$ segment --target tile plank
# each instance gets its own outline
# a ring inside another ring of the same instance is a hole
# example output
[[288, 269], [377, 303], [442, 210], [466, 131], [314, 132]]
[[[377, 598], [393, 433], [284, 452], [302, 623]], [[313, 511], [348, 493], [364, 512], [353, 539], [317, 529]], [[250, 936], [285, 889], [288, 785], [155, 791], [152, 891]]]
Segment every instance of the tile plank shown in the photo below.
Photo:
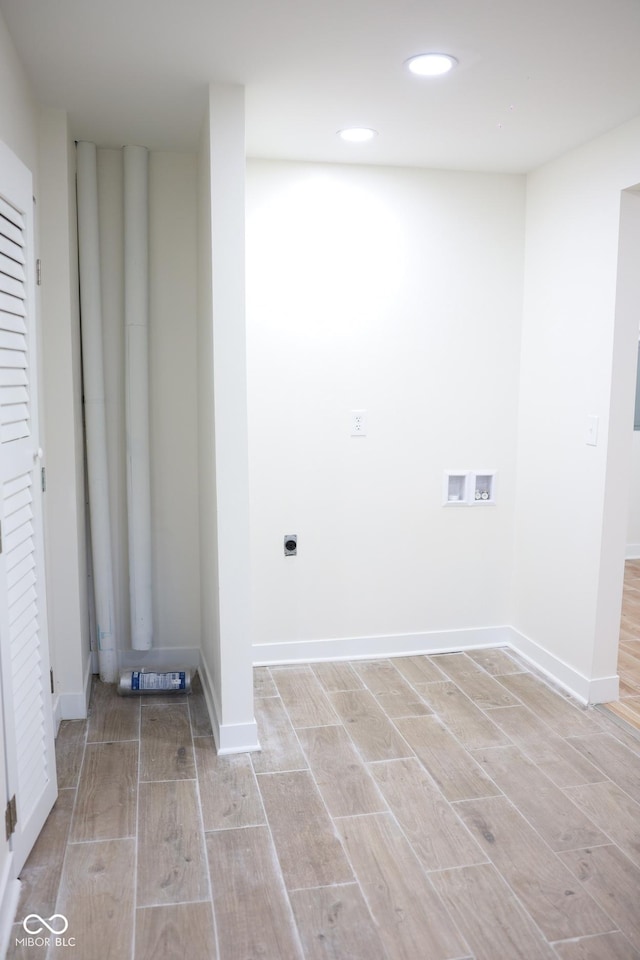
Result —
[[57, 799], [33, 848], [20, 874], [20, 896], [17, 916], [23, 918], [34, 912], [46, 917], [55, 912], [56, 901], [63, 865], [76, 795], [74, 790], [65, 789], [59, 791]]
[[146, 706], [142, 709], [140, 745], [140, 781], [179, 779], [194, 779], [196, 774], [188, 705], [180, 704], [155, 704]]
[[220, 948], [220, 960], [247, 960], [252, 957], [279, 960], [303, 960], [303, 955], [268, 828], [263, 825], [239, 830], [228, 830], [207, 834], [206, 841], [210, 867], [214, 908]]
[[335, 692], [362, 689], [363, 684], [350, 663], [346, 662], [322, 662], [312, 664], [312, 669], [326, 692], [331, 693]]
[[638, 909], [640, 890], [640, 869], [632, 864], [628, 858], [614, 845], [582, 850], [569, 851], [562, 854], [561, 858], [595, 900], [599, 903], [629, 940], [640, 955], [640, 915]]
[[565, 737], [576, 736], [597, 732], [597, 721], [584, 709], [574, 704], [557, 692], [547, 687], [545, 683], [528, 673], [500, 677], [499, 682], [506, 686], [508, 690], [527, 706], [537, 716], [551, 726], [554, 731]]
[[553, 960], [555, 954], [495, 869], [490, 863], [453, 870], [447, 870], [431, 874], [430, 879], [449, 910], [461, 932], [472, 949], [475, 960], [495, 960], [502, 957], [512, 960]]
[[278, 696], [278, 692], [268, 667], [254, 667], [253, 673], [254, 683], [254, 697], [258, 698]]
[[352, 881], [353, 876], [318, 790], [309, 771], [258, 775], [258, 782], [286, 886], [291, 890], [301, 888], [328, 885]]
[[522, 705], [518, 706], [494, 709], [490, 710], [490, 717], [553, 782], [562, 787], [604, 780], [604, 774], [596, 767], [568, 741], [554, 733], [551, 728], [526, 707]]
[[339, 692], [330, 695], [331, 701], [346, 729], [365, 761], [392, 759], [410, 755], [410, 749], [370, 692], [364, 690]]
[[430, 960], [441, 960], [468, 956], [469, 951], [399, 828], [390, 814], [376, 814], [371, 816], [346, 818], [337, 821], [337, 825], [372, 914], [379, 927], [380, 936], [391, 960], [413, 960], [424, 957]]
[[507, 651], [499, 648], [491, 649], [468, 651], [468, 656], [491, 675], [495, 677], [509, 674], [526, 672], [526, 668], [511, 657]]
[[107, 742], [138, 739], [140, 723], [140, 696], [121, 697], [116, 694], [116, 684], [107, 684], [95, 679], [92, 689], [88, 721], [87, 742]]
[[133, 945], [135, 839], [114, 839], [97, 842], [72, 844], [68, 847], [56, 910], [68, 919], [69, 927], [65, 936], [75, 938], [77, 944], [73, 950], [68, 946], [51, 946], [47, 954], [48, 960], [62, 960], [72, 952], [85, 960], [131, 960]]
[[378, 812], [387, 809], [370, 775], [343, 726], [321, 726], [323, 727], [299, 729], [298, 735], [318, 787], [331, 815], [335, 817]]
[[478, 764], [435, 716], [400, 719], [396, 721], [396, 725], [427, 771], [436, 782], [446, 798], [451, 801], [496, 795], [500, 791]]
[[319, 681], [310, 667], [285, 667], [271, 668], [271, 674], [294, 728], [303, 727], [312, 727], [336, 723], [337, 717]]
[[199, 813], [196, 782], [187, 780], [172, 780], [161, 782], [143, 782], [139, 789], [137, 905], [145, 906], [204, 900], [210, 896], [204, 849], [204, 840]]
[[456, 653], [441, 657], [440, 667], [444, 672], [462, 691], [471, 701], [481, 708], [485, 708], [517, 705], [519, 701], [501, 684], [492, 677], [468, 656], [464, 653]]
[[258, 735], [261, 751], [252, 754], [252, 762], [256, 773], [306, 769], [308, 765], [280, 697], [258, 699], [254, 703], [254, 709], [258, 730]]
[[75, 789], [78, 785], [85, 744], [87, 736], [87, 728], [88, 724], [86, 720], [62, 720], [55, 743], [56, 762], [58, 789], [62, 790], [71, 788]]
[[139, 908], [136, 912], [135, 960], [176, 960], [188, 953], [189, 960], [217, 960], [216, 942], [211, 904], [207, 902], [200, 903], [178, 904]]
[[445, 676], [439, 668], [437, 664], [439, 658], [432, 658], [422, 655], [416, 656], [394, 658], [393, 663], [404, 678], [418, 690], [421, 688], [418, 685], [446, 680]]
[[455, 806], [457, 811], [485, 852], [547, 938], [552, 941], [612, 931], [615, 926], [593, 899], [582, 888], [568, 869], [541, 839], [539, 835], [505, 797], [494, 797], [477, 800], [462, 801]]
[[266, 821], [249, 754], [239, 754], [227, 756], [217, 756], [213, 738], [198, 737], [194, 741], [194, 745], [204, 827], [205, 831], [234, 828], [262, 824]]
[[423, 695], [427, 703], [445, 725], [467, 749], [475, 749], [509, 743], [508, 739], [504, 734], [453, 682], [447, 681], [440, 683], [433, 683], [424, 689]]
[[477, 753], [475, 757], [499, 787], [551, 847], [555, 851], [570, 849], [608, 842], [608, 838], [595, 825], [545, 774], [515, 746], [495, 748]]
[[304, 948], [305, 960], [377, 960], [388, 960], [378, 932], [357, 884], [343, 885], [296, 891], [289, 895]]
[[110, 839], [135, 836], [136, 803], [138, 779], [138, 743], [134, 741], [87, 743], [69, 840], [73, 843], [84, 841]]
[[361, 679], [374, 696], [389, 718], [426, 715], [432, 713], [423, 700], [401, 675], [391, 661], [382, 660], [358, 662], [354, 668]]
[[372, 764], [370, 769], [381, 791], [423, 867], [428, 871], [486, 862], [487, 858], [436, 785], [416, 758], [409, 758]]
[[636, 865], [640, 866], [640, 806], [615, 784], [609, 781], [569, 788], [565, 791], [581, 808], [622, 850]]
[[637, 960], [638, 952], [621, 933], [615, 932], [608, 934], [585, 938], [575, 941], [554, 944], [555, 950], [559, 960]]
[[568, 741], [576, 750], [589, 760], [636, 801], [640, 803], [640, 761], [636, 754], [610, 735], [603, 733], [587, 737], [573, 738]]

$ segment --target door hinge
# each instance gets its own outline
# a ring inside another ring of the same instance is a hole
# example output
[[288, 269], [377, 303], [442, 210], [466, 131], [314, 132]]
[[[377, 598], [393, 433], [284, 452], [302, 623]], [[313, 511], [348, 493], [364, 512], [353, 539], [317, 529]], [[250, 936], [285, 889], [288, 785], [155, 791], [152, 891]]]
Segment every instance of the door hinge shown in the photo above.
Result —
[[39, 287], [41, 284], [41, 279], [42, 275], [41, 266], [41, 260], [38, 258], [36, 261], [36, 283]]
[[53, 695], [55, 691], [54, 676], [53, 670], [51, 667], [50, 672], [50, 682], [51, 692]]
[[5, 814], [6, 837], [7, 841], [15, 831], [17, 823], [17, 811], [15, 793], [7, 803]]
[[46, 468], [43, 466], [41, 469], [41, 488], [43, 493], [46, 492]]

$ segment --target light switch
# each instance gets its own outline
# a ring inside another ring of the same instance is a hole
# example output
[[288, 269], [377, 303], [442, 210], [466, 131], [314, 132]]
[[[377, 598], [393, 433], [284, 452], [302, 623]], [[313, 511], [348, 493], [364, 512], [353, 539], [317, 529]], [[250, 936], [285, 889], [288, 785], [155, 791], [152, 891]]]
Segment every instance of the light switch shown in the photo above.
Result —
[[587, 445], [597, 446], [598, 438], [598, 431], [599, 417], [596, 415], [588, 415], [585, 441]]

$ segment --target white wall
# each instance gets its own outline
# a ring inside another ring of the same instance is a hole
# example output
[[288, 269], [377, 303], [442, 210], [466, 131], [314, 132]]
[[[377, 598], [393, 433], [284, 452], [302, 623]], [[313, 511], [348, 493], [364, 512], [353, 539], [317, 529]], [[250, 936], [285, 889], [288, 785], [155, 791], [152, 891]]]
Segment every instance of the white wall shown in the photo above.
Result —
[[130, 643], [124, 409], [124, 375], [122, 151], [98, 149], [98, 169], [105, 364], [105, 379], [117, 640], [121, 664], [168, 668], [184, 663], [197, 665], [200, 642], [199, 533], [197, 490], [196, 299], [197, 250], [196, 213], [196, 160], [189, 154], [150, 153], [149, 177], [150, 217], [150, 363], [154, 645], [150, 653], [131, 652]]
[[209, 111], [203, 128], [199, 157], [200, 260], [198, 314], [200, 481], [202, 620], [202, 656], [203, 678], [219, 751], [224, 753], [257, 747], [257, 734], [253, 711], [253, 679], [249, 607], [250, 599], [249, 514], [245, 316], [245, 190], [244, 89], [234, 85], [212, 85], [209, 92]]
[[[510, 622], [508, 595], [512, 554], [516, 422], [522, 293], [525, 179], [521, 177], [362, 167], [252, 161], [248, 162], [247, 306], [253, 634], [256, 660], [351, 653], [454, 645], [465, 640], [442, 632], [494, 627]], [[443, 471], [448, 468], [497, 469], [498, 499], [496, 507], [442, 507]], [[349, 411], [362, 408], [368, 410], [368, 437], [351, 439]], [[298, 533], [298, 557], [283, 557], [283, 536]], [[311, 641], [337, 641], [314, 647]]]
[[632, 447], [632, 461], [630, 491], [630, 497], [627, 532], [627, 545], [626, 556], [630, 558], [640, 558], [640, 431], [635, 430], [633, 434]]
[[39, 120], [40, 180], [38, 203], [40, 222], [40, 254], [42, 261], [41, 312], [46, 321], [41, 325], [42, 421], [42, 441], [47, 484], [44, 506], [48, 614], [52, 665], [54, 673], [58, 713], [62, 719], [84, 717], [88, 703], [90, 672], [90, 649], [86, 565], [85, 501], [76, 212], [75, 171], [75, 149], [69, 134], [66, 114], [61, 110], [42, 109]]
[[[513, 624], [557, 673], [565, 670], [594, 682], [586, 693], [596, 699], [613, 693], [613, 685], [605, 681], [616, 673], [621, 581], [627, 513], [635, 351], [633, 341], [637, 336], [637, 303], [617, 304], [621, 192], [640, 180], [640, 123], [638, 119], [544, 167], [528, 178], [526, 262], [520, 401]], [[599, 441], [596, 447], [585, 444], [587, 415], [599, 416]]]

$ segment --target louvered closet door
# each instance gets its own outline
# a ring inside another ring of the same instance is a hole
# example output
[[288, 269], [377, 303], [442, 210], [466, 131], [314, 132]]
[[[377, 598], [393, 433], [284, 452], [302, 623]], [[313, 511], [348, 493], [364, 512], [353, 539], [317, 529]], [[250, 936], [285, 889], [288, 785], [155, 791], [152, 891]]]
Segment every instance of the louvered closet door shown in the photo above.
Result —
[[33, 221], [30, 172], [0, 143], [0, 513], [2, 540], [0, 559], [0, 649], [9, 795], [16, 795], [17, 823], [11, 840], [15, 871], [21, 868], [57, 796], [44, 584], [41, 496], [35, 360]]

